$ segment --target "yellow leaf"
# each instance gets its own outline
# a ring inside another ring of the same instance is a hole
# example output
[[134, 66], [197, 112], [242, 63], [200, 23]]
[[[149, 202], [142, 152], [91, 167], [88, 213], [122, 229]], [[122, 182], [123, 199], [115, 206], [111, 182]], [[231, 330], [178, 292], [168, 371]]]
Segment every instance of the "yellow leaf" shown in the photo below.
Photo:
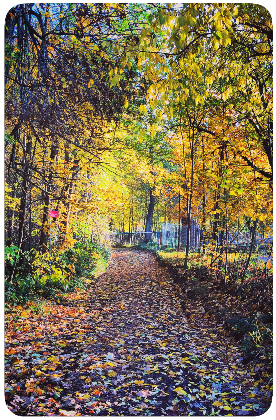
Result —
[[214, 39], [213, 41], [214, 49], [217, 50], [218, 49], [220, 45], [217, 39]]
[[193, 27], [195, 26], [197, 21], [196, 20], [195, 18], [189, 15], [187, 17], [189, 25], [191, 25]]
[[239, 7], [235, 6], [232, 12], [233, 16], [236, 16], [234, 17], [238, 16], [238, 8]]
[[176, 376], [176, 373], [172, 371], [169, 371], [169, 376], [173, 376], [172, 377]]
[[246, 79], [247, 78], [243, 77], [239, 80], [237, 87], [239, 88], [237, 89], [241, 89], [245, 87], [246, 85]]
[[177, 388], [175, 388], [174, 391], [178, 393], [180, 395], [187, 395], [187, 393], [184, 389], [183, 391], [183, 388], [179, 387]]
[[225, 410], [229, 410], [230, 412], [231, 408], [232, 407], [226, 406], [221, 407]]
[[212, 405], [217, 406], [223, 406], [223, 402], [219, 401], [216, 401], [212, 403], [214, 404]]
[[110, 377], [115, 377], [117, 374], [115, 371], [111, 370], [112, 371], [108, 371], [107, 375]]
[[265, 51], [265, 46], [261, 44], [256, 47], [256, 51], [259, 53], [261, 53]]
[[44, 375], [44, 373], [40, 371], [37, 371], [35, 372], [35, 376], [41, 377], [40, 376]]
[[93, 79], [90, 79], [88, 83], [88, 87], [90, 88], [94, 83]]
[[26, 311], [22, 311], [21, 316], [20, 314], [21, 317], [25, 318], [29, 315], [28, 314]]
[[133, 382], [137, 385], [144, 385], [144, 380], [136, 380]]
[[111, 81], [111, 86], [116, 86], [116, 84], [119, 88], [120, 75], [119, 74], [115, 74]]
[[141, 104], [139, 107], [139, 112], [142, 113], [146, 114], [147, 112], [147, 107], [146, 109], [145, 105]]

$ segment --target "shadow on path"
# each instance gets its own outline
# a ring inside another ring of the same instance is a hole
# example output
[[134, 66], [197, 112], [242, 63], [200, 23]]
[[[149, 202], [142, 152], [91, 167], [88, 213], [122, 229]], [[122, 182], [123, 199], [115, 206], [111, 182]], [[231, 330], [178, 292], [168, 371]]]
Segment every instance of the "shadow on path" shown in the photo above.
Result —
[[196, 324], [188, 322], [181, 308], [177, 288], [166, 269], [159, 266], [153, 255], [140, 251], [121, 249], [112, 251], [112, 261], [106, 272], [91, 284], [89, 291], [70, 296], [66, 305], [58, 305], [48, 314], [28, 320], [29, 328], [24, 332], [13, 325], [8, 328], [7, 352], [7, 403], [10, 410], [20, 415], [127, 415], [159, 416], [170, 415], [261, 415], [266, 409], [259, 390], [254, 386], [254, 377], [238, 364], [238, 350], [230, 339], [220, 335], [222, 328], [208, 325], [208, 321], [201, 317]]

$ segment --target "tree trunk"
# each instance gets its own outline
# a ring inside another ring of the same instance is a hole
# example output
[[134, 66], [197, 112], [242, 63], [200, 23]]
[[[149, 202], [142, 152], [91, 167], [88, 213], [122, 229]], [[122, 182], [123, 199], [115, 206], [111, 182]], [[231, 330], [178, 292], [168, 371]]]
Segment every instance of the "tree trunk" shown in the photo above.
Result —
[[206, 196], [205, 191], [204, 189], [203, 202], [203, 253], [205, 256], [206, 250]]
[[179, 198], [178, 206], [179, 204], [178, 209], [178, 251], [180, 251], [181, 237], [180, 239], [181, 233], [181, 195], [179, 190], [179, 195], [178, 200]]
[[220, 210], [219, 209], [219, 203], [220, 195], [216, 190], [215, 195], [215, 197], [214, 214], [213, 230], [212, 234], [213, 238], [214, 246], [215, 251], [217, 251], [218, 245], [218, 239], [219, 241], [218, 229], [219, 219], [220, 213], [216, 211]]
[[[187, 237], [185, 253], [184, 269], [187, 269], [188, 265], [188, 257], [190, 249], [190, 245], [191, 231], [191, 216], [190, 205], [189, 205], [187, 217]], [[190, 202], [192, 201], [190, 200], [189, 200]]]
[[48, 217], [49, 209], [50, 199], [49, 195], [47, 191], [43, 191], [43, 195], [42, 198], [44, 203], [43, 210], [42, 223], [42, 227], [40, 233], [40, 239], [39, 246], [41, 253], [45, 253], [47, 251], [47, 247], [48, 235], [49, 235], [48, 230]]
[[247, 270], [249, 266], [250, 261], [255, 245], [256, 236], [257, 220], [253, 221], [253, 225], [251, 229], [251, 238], [250, 247], [246, 263], [244, 267], [243, 271], [241, 275], [241, 282], [239, 290], [240, 293], [242, 293], [243, 286]]
[[[10, 279], [11, 283], [16, 271], [17, 266], [21, 267], [24, 263], [24, 258], [20, 252], [24, 244], [25, 234], [25, 224], [27, 203], [26, 196], [27, 198], [27, 193], [29, 177], [29, 161], [31, 153], [32, 144], [29, 136], [26, 144], [26, 138], [24, 135], [23, 140], [23, 151], [24, 155], [22, 161], [22, 173], [21, 196], [19, 210], [19, 217], [18, 215], [19, 222], [17, 243], [19, 259], [16, 259], [11, 273]], [[19, 140], [20, 135], [18, 130], [15, 138]]]
[[[61, 223], [62, 225], [61, 247], [63, 249], [66, 245], [67, 236], [69, 228], [70, 216], [71, 206], [71, 202], [74, 188], [75, 182], [76, 177], [79, 170], [79, 159], [75, 159], [73, 162], [74, 164], [74, 168], [72, 171], [71, 181], [68, 186], [66, 191], [67, 199], [68, 200], [66, 204], [66, 214], [64, 218]], [[68, 159], [70, 158], [67, 155]]]
[[52, 183], [53, 175], [51, 168], [51, 162], [53, 162], [58, 152], [58, 146], [57, 141], [52, 141], [51, 147], [50, 162], [50, 168], [48, 178], [45, 189], [42, 196], [44, 206], [43, 207], [42, 225], [41, 227], [39, 247], [41, 253], [45, 253], [47, 250], [47, 244], [49, 236], [49, 228], [48, 223], [49, 217], [50, 195], [52, 187]]
[[[12, 245], [13, 233], [13, 229], [14, 215], [15, 211], [13, 209], [9, 208], [7, 210], [7, 232], [5, 238], [5, 243], [7, 246], [11, 246]], [[15, 197], [15, 190], [13, 187], [11, 193], [11, 198], [14, 199]]]
[[192, 135], [191, 148], [191, 162], [192, 166], [191, 171], [191, 176], [190, 189], [187, 200], [188, 204], [187, 213], [187, 236], [186, 251], [184, 265], [184, 269], [187, 269], [188, 265], [188, 257], [190, 249], [191, 229], [191, 211], [193, 192], [193, 186], [194, 166], [194, 133], [194, 121], [193, 123]]
[[146, 227], [145, 225], [146, 233], [146, 242], [148, 242], [151, 240], [152, 234], [152, 227], [153, 215], [155, 203], [155, 197], [153, 194], [153, 189], [150, 189], [150, 200], [148, 208], [147, 216], [146, 221]]
[[226, 286], [228, 274], [228, 216], [227, 203], [226, 205], [226, 209], [225, 226], [225, 233], [226, 237], [225, 244], [225, 258], [224, 275], [224, 284], [223, 286], [225, 290], [226, 288]]
[[23, 243], [25, 236], [25, 225], [26, 213], [27, 199], [26, 201], [27, 195], [28, 184], [29, 168], [29, 159], [31, 152], [31, 147], [32, 145], [31, 140], [32, 139], [28, 138], [27, 144], [24, 135], [24, 155], [22, 163], [23, 169], [23, 178], [21, 186], [21, 196], [19, 212], [19, 221], [18, 244], [18, 248], [21, 249], [24, 244]]

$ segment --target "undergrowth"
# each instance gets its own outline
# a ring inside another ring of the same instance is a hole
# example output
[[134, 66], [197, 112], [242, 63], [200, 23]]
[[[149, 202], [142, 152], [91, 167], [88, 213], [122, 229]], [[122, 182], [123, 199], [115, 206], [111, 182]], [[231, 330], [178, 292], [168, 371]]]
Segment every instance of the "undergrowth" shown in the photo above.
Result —
[[244, 282], [241, 282], [246, 256], [236, 253], [228, 256], [227, 270], [225, 273], [225, 261], [217, 259], [212, 265], [212, 255], [203, 255], [197, 252], [189, 253], [188, 268], [184, 269], [185, 253], [170, 249], [158, 250], [154, 249], [155, 253], [160, 263], [167, 266], [181, 287], [185, 297], [204, 308], [205, 313], [223, 323], [225, 331], [233, 336], [239, 343], [244, 353], [244, 364], [256, 358], [265, 358], [271, 363], [272, 359], [273, 328], [272, 303], [273, 296], [272, 291], [273, 272], [270, 259], [263, 259], [254, 254], [247, 269]]
[[33, 250], [27, 253], [20, 252], [17, 247], [7, 247], [5, 255], [6, 268], [5, 277], [5, 301], [7, 304], [12, 303], [16, 304], [38, 299], [47, 298], [55, 298], [58, 292], [66, 293], [72, 291], [76, 288], [85, 288], [89, 281], [105, 270], [109, 258], [110, 252], [108, 249], [97, 243], [85, 242], [78, 241], [70, 248], [63, 252], [57, 251], [50, 253], [39, 254]]

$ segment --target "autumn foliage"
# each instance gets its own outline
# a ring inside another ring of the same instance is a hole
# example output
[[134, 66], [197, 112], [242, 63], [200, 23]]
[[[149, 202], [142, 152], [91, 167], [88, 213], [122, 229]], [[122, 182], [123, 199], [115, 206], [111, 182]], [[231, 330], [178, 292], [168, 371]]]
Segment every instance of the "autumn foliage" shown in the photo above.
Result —
[[[267, 361], [271, 355], [271, 327], [259, 320], [272, 314], [272, 228], [273, 148], [272, 21], [269, 11], [260, 5], [248, 3], [135, 4], [113, 3], [54, 3], [16, 5], [7, 12], [5, 26], [5, 287], [7, 310], [11, 311], [10, 338], [15, 317], [24, 318], [46, 299], [50, 306], [64, 303], [72, 295], [77, 301], [80, 293], [88, 293], [109, 264], [111, 248], [119, 234], [123, 244], [131, 245], [136, 232], [144, 232], [139, 247], [151, 252], [173, 273], [184, 296], [196, 294], [198, 305], [212, 311], [212, 302], [222, 306], [213, 318], [221, 316], [232, 331], [236, 328], [234, 317], [253, 318], [251, 334], [261, 333], [251, 341]], [[178, 232], [178, 242], [174, 249], [162, 245], [161, 230], [165, 222], [174, 224]], [[36, 383], [43, 373], [35, 368], [35, 379], [26, 381], [26, 398], [33, 394], [42, 395], [49, 384]], [[62, 404], [57, 412], [54, 397], [45, 413], [65, 415], [69, 412]], [[200, 238], [198, 249], [192, 248], [192, 224], [199, 226]], [[183, 400], [187, 391], [177, 382], [173, 394]], [[222, 400], [214, 406], [224, 414], [229, 410], [229, 401]], [[85, 414], [97, 413], [98, 400], [85, 409]], [[107, 386], [93, 386], [94, 395], [103, 395]], [[143, 387], [138, 397], [148, 397], [153, 391]], [[170, 410], [187, 414], [185, 410], [172, 403]], [[58, 359], [48, 360], [47, 369], [59, 364]], [[187, 231], [185, 243], [179, 239], [182, 227]], [[107, 377], [115, 378], [115, 370], [108, 370]], [[84, 389], [77, 400], [86, 400]], [[8, 392], [17, 392], [12, 383]], [[108, 359], [100, 369], [108, 369]], [[215, 413], [206, 406], [206, 414]], [[123, 312], [126, 303], [122, 301], [120, 307]], [[73, 311], [65, 317], [76, 317]], [[61, 393], [55, 384], [56, 395]]]

